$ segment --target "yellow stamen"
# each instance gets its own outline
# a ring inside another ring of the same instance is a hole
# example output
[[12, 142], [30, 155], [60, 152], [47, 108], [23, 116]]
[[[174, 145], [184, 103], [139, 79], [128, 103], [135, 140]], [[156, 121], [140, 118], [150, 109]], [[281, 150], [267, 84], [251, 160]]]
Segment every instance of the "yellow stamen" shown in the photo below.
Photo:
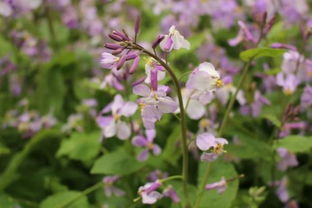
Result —
[[113, 117], [115, 121], [119, 120], [120, 118], [121, 117], [117, 114], [113, 114]]
[[207, 119], [203, 119], [199, 121], [201, 122], [199, 124], [200, 128], [204, 128], [202, 129], [207, 128], [210, 126], [211, 122]]
[[219, 154], [225, 152], [223, 148], [223, 144], [218, 143], [213, 149], [212, 152]]
[[220, 79], [218, 79], [215, 84], [217, 88], [218, 87], [219, 88], [223, 86], [224, 84], [222, 80]]
[[293, 91], [289, 89], [286, 89], [283, 91], [285, 95], [289, 96], [293, 94]]

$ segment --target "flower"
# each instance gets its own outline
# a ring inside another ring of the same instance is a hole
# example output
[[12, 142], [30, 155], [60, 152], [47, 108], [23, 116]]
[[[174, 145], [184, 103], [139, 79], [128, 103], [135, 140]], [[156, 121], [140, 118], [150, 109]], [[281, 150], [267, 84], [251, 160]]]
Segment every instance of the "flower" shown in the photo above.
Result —
[[191, 74], [186, 84], [187, 89], [192, 89], [197, 90], [203, 93], [212, 91], [219, 87], [223, 87], [223, 83], [218, 72], [217, 72], [212, 64], [207, 62], [204, 62], [199, 65]]
[[161, 182], [158, 180], [157, 180], [154, 182], [145, 184], [144, 186], [139, 187], [138, 193], [142, 198], [142, 203], [145, 204], [153, 204], [157, 202], [157, 200], [158, 200], [164, 196], [155, 190], [159, 188], [161, 186]]
[[212, 148], [212, 152], [215, 153], [219, 154], [225, 151], [223, 149], [224, 144], [228, 144], [228, 142], [226, 139], [222, 138], [216, 138], [213, 134], [209, 133], [206, 132], [206, 133], [199, 134], [196, 139], [196, 144], [199, 149], [203, 151], [206, 151]]
[[136, 103], [132, 102], [124, 102], [123, 98], [119, 95], [116, 95], [113, 102], [105, 107], [100, 114], [104, 114], [110, 112], [113, 114], [109, 116], [106, 116], [102, 115], [98, 116], [97, 121], [98, 125], [102, 128], [104, 137], [107, 138], [117, 135], [118, 138], [123, 140], [128, 138], [130, 135], [130, 129], [129, 125], [125, 122], [120, 120], [122, 116], [128, 117], [132, 115], [136, 112], [137, 108], [138, 107]]
[[211, 190], [213, 189], [218, 190], [216, 191], [220, 194], [224, 192], [226, 190], [227, 186], [227, 182], [223, 176], [219, 182], [217, 182], [209, 184], [208, 183], [205, 187], [206, 190]]
[[276, 81], [279, 86], [283, 87], [283, 91], [285, 95], [292, 95], [296, 89], [299, 83], [299, 81], [295, 75], [293, 74], [289, 74], [279, 73], [276, 77]]
[[176, 192], [173, 188], [172, 186], [168, 186], [168, 187], [164, 189], [163, 194], [165, 197], [169, 197], [174, 203], [179, 203], [180, 201], [180, 199]]
[[176, 26], [172, 25], [169, 30], [169, 34], [167, 35], [165, 35], [164, 39], [161, 41], [160, 46], [162, 50], [166, 52], [170, 52], [173, 49], [177, 50], [181, 48], [191, 49], [190, 48], [190, 44], [179, 32], [175, 27]]
[[286, 171], [289, 167], [294, 167], [298, 165], [298, 162], [296, 157], [295, 154], [294, 154], [290, 152], [285, 148], [278, 148], [277, 151], [280, 157], [280, 159], [277, 165], [278, 169], [282, 171]]
[[120, 58], [111, 54], [107, 52], [103, 52], [101, 55], [101, 59], [100, 62], [103, 68], [112, 69], [110, 70], [115, 70], [117, 69], [117, 65]]
[[307, 109], [312, 106], [312, 86], [308, 85], [304, 88], [304, 90], [301, 96], [301, 106], [303, 109]]
[[151, 152], [155, 155], [159, 155], [161, 153], [161, 149], [158, 145], [153, 143], [156, 133], [154, 129], [149, 129], [151, 130], [146, 130], [146, 137], [145, 137], [141, 135], [135, 136], [132, 141], [133, 146], [144, 147], [146, 148], [139, 154], [137, 158], [139, 161], [143, 161], [147, 159], [149, 155], [149, 152]]
[[[166, 73], [164, 67], [158, 63], [155, 59], [151, 58], [150, 57], [145, 65], [145, 71], [147, 76], [145, 80], [145, 83], [149, 84], [153, 81], [151, 80], [154, 79], [157, 81], [163, 80], [165, 77]], [[153, 76], [155, 77], [152, 77]]]
[[11, 5], [10, 7], [9, 3], [3, 2], [1, 0], [0, 5], [0, 15], [5, 16], [3, 17], [7, 17], [11, 15], [13, 11], [12, 10]]
[[124, 195], [125, 193], [124, 191], [112, 185], [119, 180], [119, 176], [107, 176], [103, 178], [104, 187], [105, 195], [108, 197], [113, 196], [111, 195], [119, 196], [119, 197]]
[[170, 97], [166, 95], [169, 89], [167, 86], [157, 86], [157, 89], [151, 89], [147, 85], [143, 84], [139, 84], [135, 86], [134, 85], [133, 91], [135, 95], [144, 96], [138, 100], [140, 108], [141, 108], [141, 114], [143, 122], [144, 125], [146, 129], [153, 129], [154, 127], [155, 122], [161, 118], [162, 114], [166, 113], [170, 113], [174, 112], [177, 108], [177, 103]]

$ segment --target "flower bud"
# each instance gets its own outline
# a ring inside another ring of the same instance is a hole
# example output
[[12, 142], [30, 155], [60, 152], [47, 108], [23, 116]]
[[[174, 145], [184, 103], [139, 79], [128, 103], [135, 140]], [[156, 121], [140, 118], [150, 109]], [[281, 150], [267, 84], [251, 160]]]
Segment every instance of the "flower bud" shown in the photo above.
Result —
[[127, 62], [129, 60], [135, 59], [137, 56], [137, 54], [136, 53], [129, 53], [126, 57]]
[[140, 58], [138, 55], [134, 60], [130, 68], [129, 73], [132, 74], [133, 74], [138, 66], [140, 59]]
[[123, 41], [122, 37], [120, 37], [120, 36], [113, 33], [112, 33], [108, 35], [112, 40], [119, 41], [117, 42]]
[[112, 43], [107, 43], [103, 46], [108, 49], [115, 50], [120, 49], [122, 46], [118, 44]]
[[158, 35], [158, 36], [154, 41], [152, 44], [152, 48], [155, 49], [160, 43], [164, 38], [166, 36], [162, 35]]
[[122, 66], [123, 66], [126, 60], [126, 55], [123, 55], [119, 60], [116, 67], [118, 71]]

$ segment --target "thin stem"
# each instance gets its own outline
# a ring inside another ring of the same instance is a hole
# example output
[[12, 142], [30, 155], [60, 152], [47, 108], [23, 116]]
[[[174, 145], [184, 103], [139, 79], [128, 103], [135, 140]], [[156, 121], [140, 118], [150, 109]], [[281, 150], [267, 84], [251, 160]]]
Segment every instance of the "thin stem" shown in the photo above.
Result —
[[211, 163], [208, 163], [207, 165], [207, 169], [206, 169], [202, 184], [201, 185], [199, 189], [199, 191], [196, 197], [196, 200], [193, 208], [197, 208], [200, 204], [203, 194], [205, 190], [204, 187], [205, 189], [205, 185], [207, 182], [208, 178], [210, 174], [211, 167]]
[[145, 49], [141, 46], [137, 44], [132, 44], [133, 47], [141, 51], [149, 56], [153, 58], [164, 67], [169, 74], [175, 86], [179, 103], [180, 111], [180, 120], [181, 128], [182, 140], [183, 160], [182, 174], [183, 176], [183, 188], [184, 196], [186, 203], [186, 207], [189, 207], [189, 201], [187, 185], [188, 177], [188, 157], [187, 138], [187, 134], [186, 119], [184, 106], [182, 97], [181, 88], [179, 84], [179, 82], [176, 76], [173, 71], [168, 64], [167, 64], [160, 58], [153, 53]]
[[226, 126], [228, 119], [229, 115], [231, 111], [235, 101], [238, 93], [248, 73], [247, 72], [252, 60], [250, 60], [250, 61], [244, 64], [242, 75], [240, 80], [239, 81], [238, 85], [233, 95], [232, 95], [228, 105], [225, 112], [221, 125], [218, 132], [218, 135], [221, 136], [223, 132], [225, 126]]
[[46, 17], [48, 25], [49, 32], [50, 36], [51, 42], [54, 48], [58, 47], [57, 46], [56, 37], [56, 35], [53, 23], [51, 16], [51, 13], [49, 7], [46, 2], [45, 9]]
[[179, 179], [183, 179], [183, 176], [179, 175], [175, 175], [177, 176], [171, 176], [160, 180], [158, 180], [162, 183], [172, 180]]
[[70, 205], [75, 202], [82, 197], [87, 195], [103, 186], [105, 184], [101, 181], [96, 184], [86, 189], [80, 194], [68, 201], [62, 205], [57, 208], [64, 208]]

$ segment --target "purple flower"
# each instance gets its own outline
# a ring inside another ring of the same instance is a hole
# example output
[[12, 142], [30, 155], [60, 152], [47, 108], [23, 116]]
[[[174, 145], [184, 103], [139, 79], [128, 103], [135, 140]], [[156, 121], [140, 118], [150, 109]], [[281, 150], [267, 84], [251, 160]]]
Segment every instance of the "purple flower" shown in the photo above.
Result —
[[[97, 121], [98, 125], [102, 128], [104, 138], [108, 138], [117, 135], [118, 138], [123, 140], [127, 139], [130, 135], [131, 134], [130, 127], [126, 122], [120, 120], [122, 116], [128, 117], [132, 115], [136, 112], [137, 108], [137, 104], [133, 102], [124, 102], [123, 98], [120, 95], [116, 95], [113, 102], [112, 103], [108, 105], [101, 111], [102, 115], [98, 116]], [[112, 114], [108, 116], [102, 114], [104, 114], [105, 114], [109, 112], [113, 113]]]
[[169, 52], [173, 49], [177, 50], [181, 48], [191, 49], [190, 48], [190, 44], [179, 32], [175, 27], [176, 26], [172, 25], [169, 30], [169, 34], [164, 36], [164, 39], [161, 41], [160, 46], [163, 51], [168, 52]]
[[161, 182], [157, 180], [157, 181], [150, 183], [148, 183], [143, 186], [139, 187], [138, 193], [142, 198], [142, 203], [145, 204], [153, 204], [157, 202], [163, 195], [156, 191], [161, 185]]
[[277, 195], [281, 202], [282, 201], [284, 203], [288, 201], [289, 199], [289, 194], [287, 188], [288, 181], [286, 177], [283, 177], [282, 180], [275, 182], [274, 181], [274, 185], [278, 186], [277, 187], [276, 192]]
[[297, 160], [296, 155], [290, 152], [285, 148], [278, 148], [277, 151], [280, 157], [280, 159], [277, 165], [278, 169], [282, 171], [286, 171], [289, 167], [294, 167], [298, 165], [298, 161]]
[[1, 0], [0, 5], [0, 15], [5, 16], [3, 17], [7, 17], [11, 15], [13, 11], [9, 3], [3, 2]]
[[161, 172], [163, 171], [157, 169], [157, 170], [150, 172], [150, 174], [148, 176], [148, 180], [152, 181], [156, 181], [158, 179], [163, 179], [168, 177], [168, 173], [164, 172]]
[[154, 155], [158, 155], [161, 153], [161, 149], [158, 145], [153, 143], [156, 133], [154, 129], [149, 129], [151, 130], [146, 130], [146, 137], [145, 137], [141, 135], [135, 136], [132, 141], [132, 144], [135, 146], [140, 147], [144, 147], [144, 148], [138, 156], [137, 158], [140, 162], [141, 161], [147, 160], [148, 157], [150, 152], [154, 154]]
[[301, 96], [301, 107], [304, 109], [306, 109], [312, 106], [312, 86], [308, 85], [306, 86], [305, 86], [304, 90]]
[[125, 195], [125, 192], [122, 190], [114, 186], [113, 185], [119, 180], [119, 176], [107, 176], [103, 178], [104, 187], [105, 195], [108, 197], [112, 197], [110, 196], [114, 195], [119, 197]]
[[165, 197], [169, 197], [174, 203], [179, 203], [180, 201], [180, 199], [176, 192], [173, 188], [172, 186], [168, 186], [168, 187], [164, 189], [163, 194]]
[[[155, 59], [151, 58], [150, 57], [145, 65], [145, 72], [147, 76], [145, 80], [145, 83], [149, 84], [153, 81], [157, 82], [163, 80], [165, 77], [166, 73], [164, 67], [158, 63]], [[154, 82], [153, 84], [155, 84]]]
[[283, 125], [281, 130], [279, 134], [280, 139], [281, 138], [285, 137], [289, 135], [293, 129], [302, 130], [306, 129], [307, 125], [305, 122], [301, 121], [297, 122], [288, 122]]
[[296, 76], [292, 74], [288, 74], [280, 73], [276, 76], [276, 81], [277, 85], [283, 87], [283, 91], [285, 95], [289, 95], [293, 94], [299, 84], [299, 82]]
[[222, 193], [226, 190], [227, 186], [227, 183], [224, 177], [223, 176], [219, 182], [217, 182], [209, 184], [208, 183], [205, 187], [206, 190], [211, 190], [213, 189], [218, 190], [216, 191], [220, 194]]
[[113, 70], [116, 70], [117, 69], [117, 65], [120, 58], [111, 54], [112, 53], [104, 52], [103, 52], [101, 56], [101, 62], [100, 60], [102, 67]]
[[153, 129], [154, 127], [155, 122], [161, 118], [162, 114], [167, 113], [174, 113], [177, 108], [177, 104], [171, 97], [167, 96], [167, 93], [169, 89], [167, 86], [159, 86], [158, 85], [157, 90], [151, 89], [146, 85], [145, 84], [141, 84], [134, 86], [133, 90], [134, 94], [136, 94], [143, 97], [139, 99], [139, 105], [141, 109], [141, 114], [144, 125], [146, 129]]

